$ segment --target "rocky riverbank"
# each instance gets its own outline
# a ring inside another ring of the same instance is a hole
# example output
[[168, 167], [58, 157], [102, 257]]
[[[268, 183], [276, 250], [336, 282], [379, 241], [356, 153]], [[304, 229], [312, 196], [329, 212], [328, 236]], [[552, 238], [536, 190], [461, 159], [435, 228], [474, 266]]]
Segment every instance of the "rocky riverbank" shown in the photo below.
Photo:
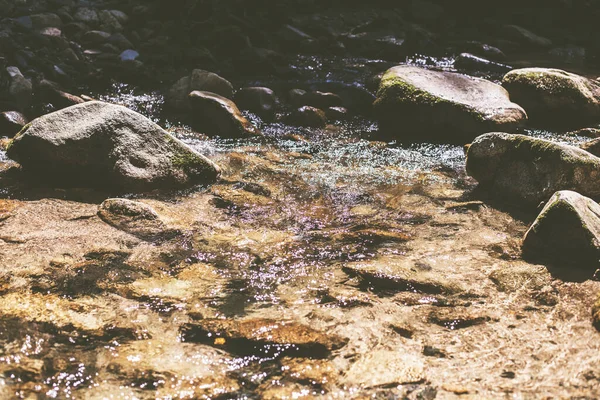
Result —
[[[600, 86], [596, 79], [596, 42], [579, 26], [567, 29], [572, 20], [593, 18], [595, 7], [562, 1], [539, 7], [484, 9], [470, 2], [409, 1], [396, 5], [333, 2], [327, 11], [318, 2], [152, 1], [0, 1], [0, 305], [0, 398], [261, 398], [404, 398], [408, 399], [593, 398], [600, 396], [599, 330], [600, 178]], [[549, 20], [568, 24], [547, 30]]]

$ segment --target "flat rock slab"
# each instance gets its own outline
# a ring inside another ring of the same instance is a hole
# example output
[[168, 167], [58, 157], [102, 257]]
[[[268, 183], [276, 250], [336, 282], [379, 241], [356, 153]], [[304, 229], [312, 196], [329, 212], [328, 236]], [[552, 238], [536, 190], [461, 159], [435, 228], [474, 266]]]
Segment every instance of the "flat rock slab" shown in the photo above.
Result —
[[383, 133], [398, 139], [411, 138], [426, 140], [431, 139], [454, 142], [470, 140], [482, 133], [497, 130], [511, 131], [528, 119], [525, 111], [518, 105], [510, 101], [508, 92], [499, 85], [486, 80], [448, 72], [439, 72], [417, 67], [403, 65], [389, 69], [382, 78], [374, 105], [377, 118]]
[[219, 167], [209, 160], [172, 136], [144, 116], [121, 106], [96, 101], [92, 101], [63, 109], [36, 119], [25, 127], [7, 147], [7, 156], [20, 163], [24, 170], [35, 177], [66, 186], [111, 187], [132, 192], [167, 187], [180, 187], [200, 183], [213, 183], [221, 173]]
[[401, 257], [387, 256], [364, 262], [355, 262], [346, 264], [342, 269], [348, 274], [352, 276], [357, 276], [365, 283], [372, 285], [376, 288], [381, 290], [404, 291], [429, 293], [434, 294], [440, 294], [445, 293], [449, 294], [459, 292], [463, 290], [459, 284], [445, 278], [434, 272], [415, 265], [409, 260]]
[[600, 158], [576, 147], [527, 136], [504, 133], [487, 133], [476, 138], [468, 149], [466, 166], [468, 174], [477, 180], [480, 184], [498, 197], [517, 202], [523, 206], [534, 207], [547, 200], [558, 190], [572, 190], [593, 198], [600, 198]]
[[572, 191], [564, 190], [554, 194], [525, 235], [523, 242], [523, 251], [525, 256], [530, 259], [572, 264], [581, 267], [590, 267], [597, 268], [600, 263], [600, 205], [593, 200]]
[[253, 354], [262, 355], [272, 353], [276, 355], [291, 355], [303, 357], [323, 358], [329, 355], [331, 351], [337, 350], [345, 346], [348, 340], [333, 334], [326, 334], [309, 327], [290, 321], [263, 319], [253, 319], [240, 321], [230, 320], [214, 319], [185, 324], [182, 328], [182, 334], [185, 341], [198, 342], [224, 348], [233, 353], [240, 354]]

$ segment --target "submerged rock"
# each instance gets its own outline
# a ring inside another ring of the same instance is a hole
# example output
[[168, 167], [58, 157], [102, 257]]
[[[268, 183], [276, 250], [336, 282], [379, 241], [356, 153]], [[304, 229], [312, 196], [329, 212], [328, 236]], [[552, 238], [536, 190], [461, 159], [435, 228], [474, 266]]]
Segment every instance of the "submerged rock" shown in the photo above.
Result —
[[194, 91], [189, 94], [189, 99], [193, 112], [192, 123], [196, 128], [209, 135], [217, 135], [223, 137], [236, 137], [261, 136], [260, 130], [254, 126], [241, 113], [234, 102], [215, 93], [203, 91]]
[[47, 179], [62, 185], [79, 185], [97, 187], [114, 187], [129, 191], [140, 191], [166, 187], [175, 187], [204, 182], [215, 182], [221, 171], [214, 163], [176, 139], [145, 117], [124, 107], [96, 101], [91, 101], [64, 109], [41, 117], [28, 124], [8, 146], [7, 155], [22, 165], [23, 169], [41, 179]]
[[557, 261], [563, 263], [576, 264], [583, 267], [597, 267], [600, 262], [600, 205], [591, 199], [572, 191], [564, 190], [554, 194], [525, 235], [523, 242], [523, 253], [528, 259]]
[[171, 87], [166, 96], [166, 102], [168, 106], [175, 110], [182, 111], [186, 111], [190, 110], [189, 97], [190, 92], [199, 91], [211, 92], [229, 99], [233, 99], [233, 87], [231, 83], [217, 74], [207, 71], [195, 68], [189, 76], [184, 77], [179, 80]]
[[515, 200], [527, 206], [537, 206], [540, 202], [548, 200], [557, 190], [573, 190], [590, 197], [600, 198], [600, 158], [576, 147], [522, 135], [514, 135], [506, 133], [487, 133], [476, 138], [468, 149], [466, 165], [467, 173], [478, 181], [482, 187], [489, 189], [496, 196], [510, 200]]
[[232, 320], [211, 319], [185, 324], [182, 328], [182, 335], [185, 341], [198, 342], [224, 348], [233, 353], [240, 354], [261, 354], [273, 352], [279, 355], [285, 354], [305, 357], [324, 358], [332, 351], [339, 349], [345, 346], [348, 340], [334, 334], [326, 334], [295, 322], [266, 319], [252, 319], [240, 321]]
[[600, 84], [581, 76], [557, 69], [535, 68], [525, 68], [511, 71], [504, 76], [502, 84], [509, 92], [511, 100], [522, 106], [528, 114], [533, 123], [544, 125], [555, 124], [561, 126], [571, 126], [580, 127], [589, 122], [600, 121]]
[[168, 238], [180, 233], [176, 230], [168, 229], [163, 221], [162, 222], [154, 209], [148, 205], [140, 202], [127, 199], [117, 198], [105, 200], [100, 206], [98, 212], [98, 216], [105, 222], [117, 228], [139, 237], [149, 239]]
[[425, 293], [438, 294], [446, 293], [450, 294], [460, 292], [463, 290], [458, 283], [447, 279], [429, 270], [422, 268], [403, 258], [390, 256], [379, 258], [365, 262], [355, 262], [345, 265], [343, 269], [346, 273], [353, 276], [357, 276], [365, 283], [372, 285], [376, 288], [385, 290], [400, 291], [416, 291]]
[[377, 349], [369, 352], [356, 361], [349, 369], [346, 374], [345, 379], [346, 384], [351, 385], [357, 385], [364, 388], [379, 387], [383, 386], [388, 387], [420, 382], [426, 379], [423, 359], [417, 354], [413, 354], [388, 350]]
[[374, 105], [376, 116], [380, 122], [380, 128], [384, 134], [400, 139], [408, 138], [431, 139], [446, 141], [470, 140], [480, 134], [498, 129], [511, 131], [527, 119], [525, 111], [518, 105], [509, 100], [508, 92], [499, 85], [486, 80], [448, 72], [439, 72], [411, 66], [397, 66], [388, 70], [382, 78]]

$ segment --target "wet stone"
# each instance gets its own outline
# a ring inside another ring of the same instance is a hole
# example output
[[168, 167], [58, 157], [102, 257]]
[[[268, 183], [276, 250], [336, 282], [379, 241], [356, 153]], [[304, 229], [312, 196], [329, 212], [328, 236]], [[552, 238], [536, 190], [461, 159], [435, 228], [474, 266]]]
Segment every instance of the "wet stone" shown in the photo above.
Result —
[[184, 341], [201, 343], [225, 349], [231, 353], [243, 355], [255, 355], [265, 357], [277, 357], [283, 355], [302, 357], [325, 358], [332, 352], [345, 346], [348, 340], [334, 334], [326, 334], [295, 322], [278, 320], [261, 319], [237, 320], [213, 320], [200, 321], [183, 325], [181, 329], [182, 336]]
[[349, 369], [344, 378], [347, 385], [355, 385], [362, 388], [387, 387], [413, 383], [423, 382], [426, 378], [424, 364], [422, 358], [419, 354], [413, 354], [381, 349], [377, 349], [369, 352], [354, 363]]
[[446, 328], [452, 330], [460, 329], [482, 324], [490, 320], [490, 317], [480, 312], [474, 311], [467, 309], [462, 310], [454, 308], [446, 309], [448, 308], [437, 308], [430, 313], [428, 317], [428, 322], [445, 327]]
[[177, 230], [167, 228], [166, 224], [161, 220], [155, 210], [147, 204], [137, 201], [118, 198], [106, 199], [100, 206], [98, 212], [98, 216], [105, 222], [117, 228], [137, 236], [144, 238], [168, 238], [178, 234]]
[[538, 265], [534, 265], [523, 263], [516, 263], [497, 268], [489, 276], [490, 280], [495, 284], [500, 291], [507, 292], [515, 292], [521, 290], [539, 290], [551, 281], [551, 276], [545, 267]]
[[440, 294], [445, 293], [449, 294], [461, 292], [463, 290], [458, 283], [444, 278], [441, 274], [424, 269], [415, 265], [409, 260], [399, 257], [391, 256], [387, 256], [364, 262], [347, 263], [343, 268], [346, 273], [352, 276], [358, 276], [363, 283], [371, 285], [375, 288], [382, 290], [419, 292], [435, 294]]

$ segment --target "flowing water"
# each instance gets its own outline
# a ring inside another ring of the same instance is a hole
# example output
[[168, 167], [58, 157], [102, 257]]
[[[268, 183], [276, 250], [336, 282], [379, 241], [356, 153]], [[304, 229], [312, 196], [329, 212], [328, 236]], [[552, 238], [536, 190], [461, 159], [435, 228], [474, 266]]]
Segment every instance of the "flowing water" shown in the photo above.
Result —
[[[222, 180], [215, 185], [168, 193], [126, 196], [154, 207], [171, 235], [149, 240], [137, 228], [117, 229], [96, 217], [97, 205], [109, 195], [88, 190], [43, 188], [34, 190], [11, 178], [4, 179], [0, 211], [0, 398], [113, 398], [117, 399], [234, 398], [484, 398], [597, 397], [600, 378], [600, 339], [591, 326], [589, 311], [600, 285], [592, 280], [569, 279], [520, 259], [519, 241], [532, 217], [493, 207], [476, 191], [476, 183], [465, 174], [463, 148], [457, 145], [388, 143], [373, 141], [377, 125], [362, 117], [316, 130], [264, 122], [250, 115], [266, 135], [265, 139], [230, 140], [204, 137], [183, 124], [163, 118], [161, 93], [143, 93], [125, 85], [116, 85], [100, 99], [125, 105], [150, 117], [223, 168]], [[300, 59], [297, 68], [317, 81], [360, 80], [382, 66], [378, 61], [344, 60], [343, 73], [328, 73], [340, 60]], [[575, 143], [584, 139], [539, 130], [527, 134]]]

